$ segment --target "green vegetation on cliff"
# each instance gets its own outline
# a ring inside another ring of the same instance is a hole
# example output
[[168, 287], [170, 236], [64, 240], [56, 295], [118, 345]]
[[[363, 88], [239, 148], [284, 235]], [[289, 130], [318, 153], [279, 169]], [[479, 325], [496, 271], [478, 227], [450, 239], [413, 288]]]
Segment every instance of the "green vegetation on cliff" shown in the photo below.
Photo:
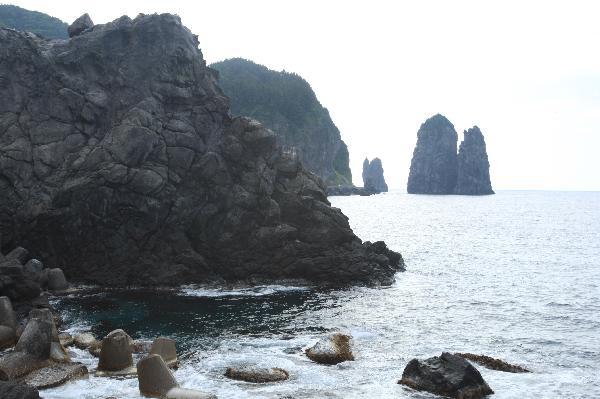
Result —
[[347, 146], [341, 139], [339, 131], [332, 121], [328, 111], [319, 102], [308, 82], [298, 75], [293, 73], [274, 71], [246, 59], [234, 58], [210, 65], [219, 72], [219, 85], [231, 101], [231, 112], [235, 115], [245, 115], [259, 120], [278, 135], [280, 144], [286, 147], [294, 147], [308, 169], [321, 177], [328, 185], [351, 184], [352, 180], [349, 165], [349, 156]]
[[27, 10], [17, 6], [11, 5], [0, 4], [0, 27], [12, 28], [21, 31], [27, 31], [32, 32], [49, 39], [64, 39], [68, 38], [67, 30], [68, 25], [57, 18], [48, 15], [40, 12]]

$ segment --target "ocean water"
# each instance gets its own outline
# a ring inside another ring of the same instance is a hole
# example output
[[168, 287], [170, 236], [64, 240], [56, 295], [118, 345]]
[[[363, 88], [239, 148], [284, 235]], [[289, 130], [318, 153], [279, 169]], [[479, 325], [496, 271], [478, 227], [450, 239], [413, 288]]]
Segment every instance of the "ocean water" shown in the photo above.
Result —
[[[443, 351], [470, 352], [498, 357], [534, 371], [529, 374], [512, 374], [478, 368], [495, 393], [491, 398], [600, 398], [600, 193], [570, 192], [523, 192], [501, 191], [497, 195], [481, 197], [447, 196], [419, 196], [396, 192], [368, 197], [331, 197], [331, 202], [349, 217], [352, 228], [363, 240], [385, 240], [390, 247], [403, 253], [408, 271], [398, 274], [394, 286], [375, 289], [361, 287], [344, 290], [325, 291], [302, 287], [268, 286], [233, 290], [188, 286], [174, 291], [156, 292], [142, 291], [89, 292], [56, 300], [56, 306], [62, 311], [68, 328], [73, 332], [89, 329], [100, 336], [115, 328], [123, 328], [135, 338], [150, 339], [161, 334], [176, 338], [182, 364], [175, 374], [181, 386], [215, 393], [220, 398], [435, 398], [430, 394], [413, 391], [396, 383], [409, 359], [438, 355]], [[93, 377], [41, 392], [44, 398], [140, 398], [136, 379], [112, 379]], [[308, 360], [301, 351], [333, 329], [353, 334], [356, 361], [323, 367]], [[222, 376], [227, 366], [247, 363], [288, 369], [291, 378], [285, 382], [261, 385], [233, 381]], [[93, 370], [98, 362], [84, 351], [74, 350], [73, 356]]]

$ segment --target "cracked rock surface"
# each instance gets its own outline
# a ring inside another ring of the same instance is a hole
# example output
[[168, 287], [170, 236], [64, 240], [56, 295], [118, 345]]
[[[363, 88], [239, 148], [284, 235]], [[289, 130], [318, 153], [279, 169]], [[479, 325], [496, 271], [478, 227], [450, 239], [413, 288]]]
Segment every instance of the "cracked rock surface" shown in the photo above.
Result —
[[230, 117], [228, 101], [217, 85], [214, 71], [207, 67], [195, 37], [174, 15], [164, 14], [120, 18], [108, 24], [91, 26], [70, 39], [49, 41], [28, 33], [0, 28], [0, 242], [4, 251], [21, 244], [50, 267], [61, 267], [69, 280], [116, 286], [132, 284], [148, 286], [196, 282], [298, 279], [319, 282], [383, 284], [392, 283], [394, 273], [403, 267], [402, 258], [380, 243], [362, 243], [351, 231], [347, 218], [327, 201], [321, 179], [306, 171], [299, 160], [276, 147], [275, 134], [252, 119]]

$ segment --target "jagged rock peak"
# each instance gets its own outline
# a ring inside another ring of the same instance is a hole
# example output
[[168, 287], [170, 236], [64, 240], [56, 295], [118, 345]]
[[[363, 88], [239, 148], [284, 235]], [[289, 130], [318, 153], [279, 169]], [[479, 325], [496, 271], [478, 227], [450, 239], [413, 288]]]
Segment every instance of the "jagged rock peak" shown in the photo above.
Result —
[[489, 164], [484, 136], [478, 126], [474, 127], [464, 131], [464, 138], [459, 148], [458, 159], [458, 178], [455, 193], [465, 195], [483, 195], [494, 194], [491, 183], [489, 171]]
[[113, 286], [134, 285], [160, 285], [218, 281], [265, 281], [298, 279], [321, 283], [345, 283], [390, 284], [403, 265], [402, 258], [381, 243], [364, 243], [352, 233], [346, 216], [328, 203], [321, 179], [305, 170], [297, 155], [276, 147], [276, 134], [253, 119], [230, 116], [228, 100], [217, 85], [216, 73], [206, 66], [196, 38], [175, 15], [141, 15], [132, 20], [125, 16], [105, 25], [97, 25], [72, 40], [49, 41], [21, 32], [0, 28], [0, 247], [5, 251], [21, 244], [49, 267], [61, 267], [68, 279]]
[[94, 24], [91, 18], [87, 12], [74, 21], [68, 28], [69, 37], [73, 37], [79, 35], [86, 30], [92, 28]]
[[444, 116], [439, 113], [424, 122], [419, 129], [417, 142], [411, 163], [407, 189], [408, 193], [425, 194], [454, 194], [457, 178], [457, 145], [458, 135], [452, 123]]
[[364, 187], [366, 191], [372, 192], [379, 193], [388, 191], [388, 187], [385, 181], [383, 168], [381, 160], [379, 158], [375, 158], [369, 162], [368, 158], [365, 158], [363, 165], [363, 170], [362, 175]]

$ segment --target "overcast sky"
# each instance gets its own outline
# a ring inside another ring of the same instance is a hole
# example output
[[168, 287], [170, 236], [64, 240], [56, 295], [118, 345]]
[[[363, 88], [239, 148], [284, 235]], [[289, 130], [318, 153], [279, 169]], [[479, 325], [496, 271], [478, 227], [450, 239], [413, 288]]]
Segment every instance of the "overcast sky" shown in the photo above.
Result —
[[180, 15], [184, 24], [199, 36], [200, 46], [208, 63], [234, 57], [243, 57], [277, 70], [296, 72], [310, 83], [322, 104], [328, 108], [350, 150], [354, 182], [359, 185], [363, 158], [379, 156], [383, 161], [386, 179], [391, 188], [405, 188], [417, 130], [425, 119], [438, 112], [444, 114], [455, 126], [462, 141], [462, 131], [476, 124], [484, 133], [491, 165], [492, 182], [495, 189], [543, 189], [600, 190], [600, 2], [594, 1], [394, 1], [303, 0], [299, 1], [148, 0], [142, 1], [60, 1], [22, 0], [13, 4], [53, 15], [69, 23], [87, 11], [95, 23], [105, 23], [125, 14], [134, 17], [139, 13], [170, 12]]

